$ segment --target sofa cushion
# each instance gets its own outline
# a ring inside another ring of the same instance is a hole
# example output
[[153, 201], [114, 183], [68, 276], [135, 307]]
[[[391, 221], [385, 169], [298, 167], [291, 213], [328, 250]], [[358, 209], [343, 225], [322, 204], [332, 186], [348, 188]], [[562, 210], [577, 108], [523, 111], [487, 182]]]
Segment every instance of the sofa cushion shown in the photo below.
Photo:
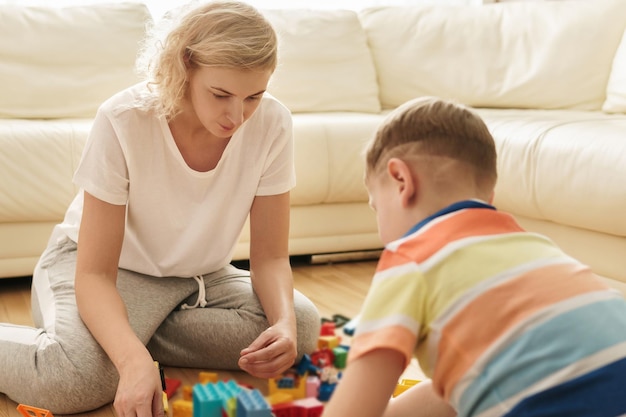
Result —
[[363, 178], [364, 168], [363, 150], [384, 118], [384, 114], [374, 114], [343, 112], [330, 112], [313, 114], [295, 114], [293, 118], [294, 125], [295, 159], [297, 185], [291, 193], [291, 206], [334, 203], [368, 202], [368, 197]]
[[498, 165], [499, 177], [495, 195], [496, 205], [501, 209], [533, 219], [543, 220], [617, 236], [626, 236], [626, 188], [623, 183], [626, 176], [626, 141], [623, 136], [626, 129], [626, 118], [622, 115], [610, 115], [600, 112], [529, 110], [480, 109], [479, 112], [486, 122], [495, 139], [498, 153]]
[[602, 110], [609, 113], [626, 113], [626, 31], [625, 31], [617, 51], [614, 57], [610, 77], [607, 86], [606, 100], [603, 105]]
[[92, 119], [34, 120], [0, 120], [0, 178], [4, 179], [0, 184], [0, 223], [57, 222], [62, 220], [68, 206], [78, 190], [72, 183], [72, 177], [77, 166], [92, 123]]
[[268, 91], [282, 102], [293, 112], [320, 112], [337, 111], [376, 112], [380, 111], [376, 74], [364, 31], [361, 26], [356, 12], [345, 10], [318, 10], [287, 9], [283, 10], [265, 10], [264, 13], [273, 25], [279, 37], [279, 65], [269, 84]]
[[92, 117], [102, 101], [118, 91], [138, 81], [134, 71], [135, 59], [150, 15], [145, 5], [137, 3], [79, 6], [61, 8], [0, 5], [0, 92], [0, 118], [41, 118]]
[[508, 2], [482, 6], [442, 5], [426, 5], [410, 7], [381, 7], [367, 8], [360, 12], [360, 18], [368, 37], [378, 74], [382, 105], [387, 108], [397, 106], [414, 97], [431, 95], [454, 99], [476, 107], [501, 107], [549, 109], [564, 108], [599, 110], [604, 102], [611, 64], [626, 24], [626, 0], [597, 0], [593, 1], [565, 0], [556, 2]]

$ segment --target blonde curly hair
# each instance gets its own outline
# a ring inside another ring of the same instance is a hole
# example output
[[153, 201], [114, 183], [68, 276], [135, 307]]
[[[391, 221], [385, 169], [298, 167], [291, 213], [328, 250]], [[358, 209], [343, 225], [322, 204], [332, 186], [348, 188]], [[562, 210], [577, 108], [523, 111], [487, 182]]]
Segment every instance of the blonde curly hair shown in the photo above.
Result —
[[273, 28], [266, 18], [255, 8], [243, 2], [233, 1], [214, 1], [196, 6], [192, 3], [170, 12], [156, 25], [152, 27], [145, 41], [137, 65], [138, 71], [147, 77], [152, 94], [146, 98], [146, 106], [155, 110], [171, 119], [181, 111], [181, 105], [187, 91], [188, 81], [188, 70], [199, 67], [219, 67], [249, 70], [275, 70], [277, 63], [277, 37]]

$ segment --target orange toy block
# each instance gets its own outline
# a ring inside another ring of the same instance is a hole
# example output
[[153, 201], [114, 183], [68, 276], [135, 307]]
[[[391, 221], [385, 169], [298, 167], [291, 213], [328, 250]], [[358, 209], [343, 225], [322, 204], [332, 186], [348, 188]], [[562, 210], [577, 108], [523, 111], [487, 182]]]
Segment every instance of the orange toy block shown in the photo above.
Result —
[[17, 405], [17, 410], [25, 417], [54, 417], [52, 413], [49, 410], [35, 407], [22, 404]]

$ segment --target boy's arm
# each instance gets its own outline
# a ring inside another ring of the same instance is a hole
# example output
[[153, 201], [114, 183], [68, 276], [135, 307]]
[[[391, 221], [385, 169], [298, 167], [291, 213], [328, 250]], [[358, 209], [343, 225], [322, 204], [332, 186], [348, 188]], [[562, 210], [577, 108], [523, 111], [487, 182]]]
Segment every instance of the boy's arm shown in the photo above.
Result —
[[389, 349], [377, 349], [362, 356], [351, 362], [344, 372], [330, 400], [324, 407], [323, 417], [343, 417], [348, 416], [371, 417], [379, 417], [383, 415], [399, 379], [404, 369], [404, 357], [400, 352]]
[[325, 405], [322, 417], [343, 417], [352, 415], [362, 417], [453, 417], [457, 415], [456, 411], [434, 391], [430, 380], [424, 381], [411, 388], [399, 396], [390, 400], [404, 368], [403, 364], [404, 360], [403, 356], [397, 351], [389, 349], [378, 349], [366, 354], [350, 363], [346, 369], [329, 402]]

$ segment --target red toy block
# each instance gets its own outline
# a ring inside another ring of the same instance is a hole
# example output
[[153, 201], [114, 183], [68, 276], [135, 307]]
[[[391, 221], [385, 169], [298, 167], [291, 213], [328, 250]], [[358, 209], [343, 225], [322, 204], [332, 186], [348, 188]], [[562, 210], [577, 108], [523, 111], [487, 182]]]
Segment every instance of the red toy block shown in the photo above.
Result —
[[315, 398], [308, 397], [310, 398], [301, 399], [293, 401], [293, 404], [296, 410], [295, 417], [320, 417], [322, 414], [324, 406], [322, 402]]
[[296, 417], [296, 410], [292, 402], [283, 403], [272, 405], [272, 412], [275, 417]]
[[171, 399], [181, 385], [183, 383], [179, 380], [165, 377], [165, 383], [166, 387], [165, 392], [167, 396], [168, 399]]
[[321, 325], [320, 334], [320, 336], [335, 336], [335, 333], [336, 327], [334, 322], [326, 322]]
[[335, 357], [334, 359], [334, 354], [331, 350], [327, 348], [322, 348], [324, 349], [317, 350], [310, 355], [312, 364], [317, 367], [322, 368], [326, 366], [330, 366], [334, 363]]

